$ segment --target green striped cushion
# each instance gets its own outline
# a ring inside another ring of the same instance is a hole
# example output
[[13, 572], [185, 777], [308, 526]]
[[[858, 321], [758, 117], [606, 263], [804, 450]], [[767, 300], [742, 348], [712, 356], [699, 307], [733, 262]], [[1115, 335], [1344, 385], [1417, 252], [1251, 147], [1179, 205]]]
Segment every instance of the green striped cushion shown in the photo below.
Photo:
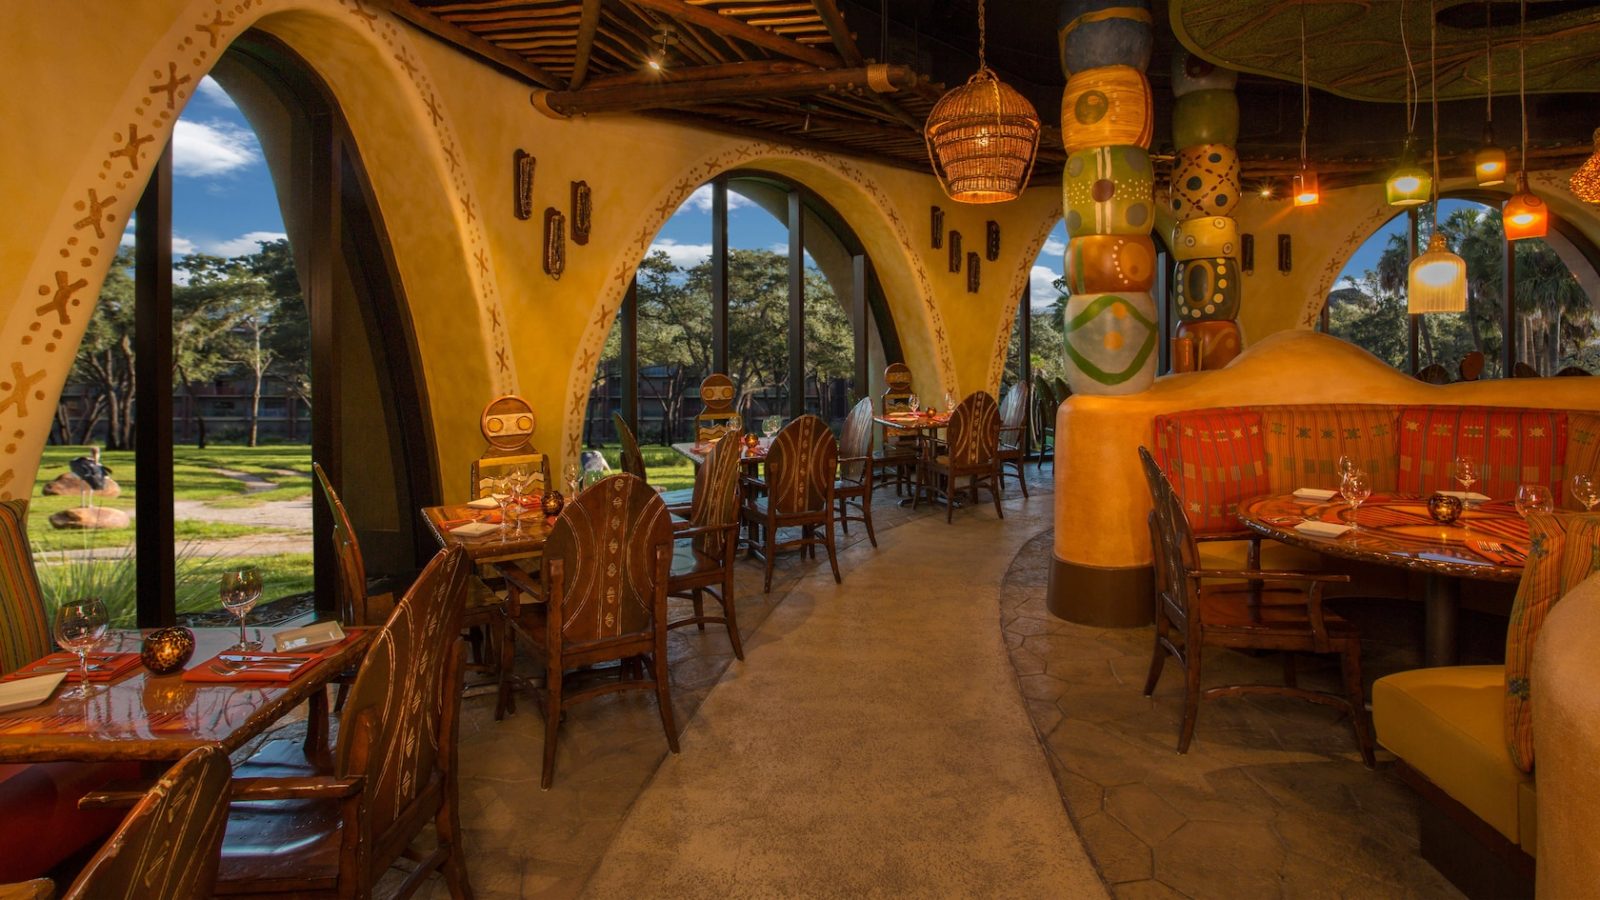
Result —
[[7, 673], [49, 653], [51, 649], [50, 629], [26, 533], [26, 502], [21, 500], [0, 501], [0, 674]]

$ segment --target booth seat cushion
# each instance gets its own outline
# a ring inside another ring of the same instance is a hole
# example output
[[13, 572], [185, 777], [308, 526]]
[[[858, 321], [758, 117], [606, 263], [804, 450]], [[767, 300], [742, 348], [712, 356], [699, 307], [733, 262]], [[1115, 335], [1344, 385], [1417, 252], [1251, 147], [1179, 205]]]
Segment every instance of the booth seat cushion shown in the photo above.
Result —
[[1502, 666], [1458, 666], [1409, 670], [1377, 679], [1372, 688], [1373, 719], [1378, 742], [1514, 843], [1522, 837], [1520, 791], [1532, 779], [1513, 764], [1506, 744], [1503, 717], [1506, 672]]
[[1271, 486], [1267, 476], [1260, 412], [1242, 408], [1217, 408], [1188, 411], [1159, 416], [1154, 421], [1155, 458], [1183, 499], [1191, 527], [1197, 535], [1225, 534], [1244, 530], [1236, 515], [1240, 501], [1270, 492]]
[[82, 796], [116, 781], [137, 780], [140, 770], [136, 763], [102, 764], [64, 762], [20, 765], [0, 765], [0, 884], [40, 877], [71, 856], [103, 841], [120, 823], [126, 810], [79, 810], [76, 805]]
[[1555, 492], [1561, 492], [1567, 440], [1567, 414], [1561, 410], [1458, 406], [1418, 406], [1402, 408], [1399, 421], [1399, 491], [1426, 494], [1441, 490], [1459, 490], [1453, 475], [1453, 460], [1460, 455], [1471, 456], [1485, 470], [1471, 489], [1501, 499], [1513, 498], [1521, 483], [1545, 483]]
[[[1600, 479], [1600, 412], [1568, 412], [1567, 441], [1564, 476], [1569, 478], [1573, 474], [1585, 473]], [[1559, 503], [1568, 509], [1579, 510], [1583, 508], [1569, 490], [1558, 490], [1555, 495]]]
[[1348, 455], [1372, 477], [1375, 492], [1394, 492], [1398, 483], [1398, 441], [1396, 425], [1400, 407], [1363, 404], [1304, 404], [1255, 407], [1261, 416], [1268, 479], [1273, 493], [1286, 493], [1301, 488], [1339, 489], [1338, 458]]

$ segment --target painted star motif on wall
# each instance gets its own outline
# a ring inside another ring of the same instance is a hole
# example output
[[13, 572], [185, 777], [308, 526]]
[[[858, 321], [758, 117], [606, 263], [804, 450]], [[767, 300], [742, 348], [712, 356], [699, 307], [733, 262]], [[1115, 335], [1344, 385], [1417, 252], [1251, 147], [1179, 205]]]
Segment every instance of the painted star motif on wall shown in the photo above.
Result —
[[103, 214], [106, 208], [114, 205], [117, 199], [115, 195], [109, 196], [102, 201], [94, 188], [89, 188], [87, 201], [79, 201], [73, 205], [76, 209], [81, 211], [87, 209], [85, 217], [75, 222], [73, 227], [79, 230], [92, 226], [98, 239], [105, 239], [104, 221], [110, 221], [113, 217], [109, 214]]
[[0, 381], [0, 392], [7, 392], [6, 396], [0, 397], [0, 414], [15, 406], [19, 418], [26, 418], [29, 413], [28, 407], [29, 391], [33, 392], [33, 399], [44, 400], [44, 391], [34, 389], [34, 385], [44, 379], [46, 371], [42, 369], [29, 376], [21, 362], [13, 362], [11, 366], [12, 378], [8, 381]]
[[[139, 168], [139, 159], [141, 146], [154, 140], [154, 136], [138, 136], [138, 123], [129, 123], [127, 138], [122, 147], [108, 154], [112, 157], [123, 156], [127, 158], [130, 166], [136, 172]], [[120, 134], [113, 134], [114, 138], [121, 140]]]
[[[149, 94], [166, 94], [166, 109], [171, 110], [175, 109], [175, 102], [177, 93], [182, 86], [192, 80], [191, 76], [185, 75], [180, 77], [177, 73], [177, 64], [169, 62], [167, 81], [150, 85]], [[161, 71], [157, 70], [152, 74], [156, 79], [161, 77]]]
[[[64, 325], [71, 324], [67, 309], [68, 303], [76, 307], [81, 301], [71, 295], [87, 286], [88, 282], [85, 278], [68, 283], [66, 271], [56, 271], [55, 276], [56, 286], [51, 300], [36, 308], [35, 314], [41, 317], [52, 311], [58, 315], [60, 324]], [[40, 294], [47, 294], [52, 289], [47, 285], [40, 285]]]

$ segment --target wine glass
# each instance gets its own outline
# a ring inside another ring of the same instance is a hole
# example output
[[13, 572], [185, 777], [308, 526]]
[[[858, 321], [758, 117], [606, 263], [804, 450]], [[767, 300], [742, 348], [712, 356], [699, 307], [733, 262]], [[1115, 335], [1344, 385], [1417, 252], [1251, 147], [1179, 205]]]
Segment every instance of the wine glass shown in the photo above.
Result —
[[565, 485], [568, 489], [568, 499], [575, 498], [581, 487], [581, 471], [576, 463], [568, 462], [564, 467], [563, 473]]
[[494, 477], [491, 481], [491, 496], [496, 502], [501, 513], [500, 532], [503, 540], [509, 525], [509, 509], [512, 498], [511, 476], [507, 475]]
[[92, 692], [89, 682], [87, 655], [104, 637], [109, 626], [109, 613], [104, 603], [96, 598], [87, 598], [74, 602], [63, 603], [57, 610], [54, 622], [54, 637], [60, 646], [79, 655], [80, 677], [78, 686], [61, 693], [63, 699], [80, 699], [89, 697]]
[[953, 411], [955, 404], [952, 394], [948, 391], [944, 393], [943, 399], [945, 411], [947, 415]]
[[914, 392], [907, 397], [907, 406], [911, 413], [914, 415], [918, 413], [920, 406], [920, 399]]
[[1360, 469], [1354, 458], [1348, 455], [1341, 455], [1336, 462], [1337, 473], [1340, 477], [1341, 482], [1352, 472]]
[[762, 430], [763, 434], [770, 442], [781, 429], [782, 423], [781, 417], [777, 415], [769, 415], [762, 421]]
[[515, 532], [519, 537], [522, 533], [522, 516], [528, 482], [527, 472], [518, 466], [506, 478], [508, 501], [507, 507], [515, 523]]
[[1524, 518], [1532, 511], [1552, 512], [1554, 508], [1554, 501], [1549, 487], [1542, 484], [1523, 484], [1519, 486], [1515, 500], [1515, 506], [1519, 514]]
[[1455, 480], [1462, 486], [1463, 494], [1469, 493], [1472, 485], [1477, 481], [1477, 475], [1475, 463], [1472, 457], [1465, 455], [1460, 455], [1454, 458], [1453, 468]]
[[239, 619], [239, 644], [227, 649], [235, 651], [251, 651], [260, 649], [260, 642], [247, 640], [245, 624], [247, 616], [259, 600], [263, 592], [263, 580], [260, 572], [255, 566], [243, 566], [223, 572], [221, 580], [220, 594], [223, 607]]
[[1577, 474], [1571, 478], [1571, 491], [1575, 499], [1584, 506], [1586, 511], [1593, 511], [1597, 505], [1600, 505], [1600, 485], [1596, 485], [1594, 478], [1587, 474]]
[[1352, 530], [1359, 530], [1358, 517], [1359, 507], [1372, 493], [1371, 481], [1368, 475], [1363, 471], [1356, 469], [1344, 478], [1341, 494], [1352, 509], [1352, 517], [1351, 524]]

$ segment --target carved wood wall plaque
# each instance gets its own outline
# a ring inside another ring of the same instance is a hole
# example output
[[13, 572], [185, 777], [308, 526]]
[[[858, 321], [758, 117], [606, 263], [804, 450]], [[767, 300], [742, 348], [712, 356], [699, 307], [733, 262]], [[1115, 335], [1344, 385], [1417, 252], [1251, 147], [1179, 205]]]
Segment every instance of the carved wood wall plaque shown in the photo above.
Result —
[[586, 245], [589, 240], [592, 217], [592, 198], [590, 188], [584, 180], [571, 182], [571, 198], [570, 209], [572, 242], [578, 245]]
[[931, 242], [933, 250], [943, 248], [944, 234], [944, 212], [941, 207], [934, 204], [931, 208]]
[[559, 280], [564, 269], [565, 259], [565, 216], [557, 209], [549, 207], [544, 212], [543, 265], [544, 271], [553, 278]]
[[531, 218], [533, 207], [532, 192], [536, 162], [536, 158], [519, 148], [514, 152], [514, 212], [517, 219], [524, 220]]
[[980, 258], [978, 252], [969, 252], [967, 256], [967, 289], [969, 293], [978, 293], [980, 288]]
[[960, 273], [962, 266], [962, 237], [959, 231], [951, 230], [948, 237], [949, 269], [950, 273]]
[[997, 261], [1000, 253], [1000, 239], [1001, 235], [999, 223], [990, 219], [986, 224], [986, 235], [985, 256], [988, 261]]

